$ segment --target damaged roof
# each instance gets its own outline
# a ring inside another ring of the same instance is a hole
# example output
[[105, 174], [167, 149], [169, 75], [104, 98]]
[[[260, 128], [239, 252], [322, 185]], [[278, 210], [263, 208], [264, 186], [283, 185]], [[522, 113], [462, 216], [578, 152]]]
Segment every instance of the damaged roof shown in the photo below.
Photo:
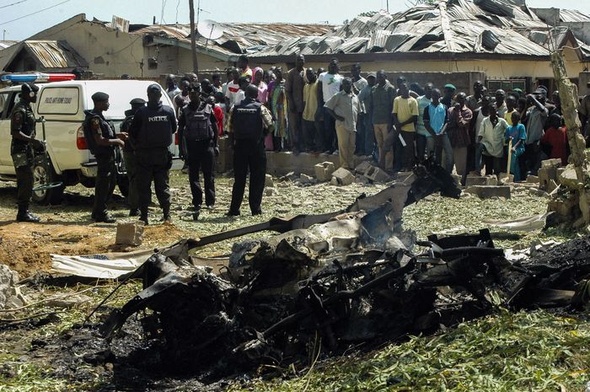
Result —
[[[320, 37], [305, 37], [282, 41], [277, 45], [257, 53], [255, 56], [286, 56], [298, 53], [318, 55], [368, 53], [380, 52], [387, 53], [451, 53], [522, 55], [536, 57], [547, 57], [555, 47], [555, 43], [562, 43], [565, 36], [564, 29], [559, 27], [554, 31], [530, 9], [525, 5], [518, 5], [510, 0], [451, 0], [430, 4], [418, 5], [404, 12], [389, 14], [385, 12], [376, 13], [371, 17], [361, 15], [350, 22]], [[562, 12], [562, 19], [572, 19], [581, 20], [585, 15], [578, 12]], [[531, 32], [543, 32], [543, 37]], [[582, 48], [581, 53], [588, 49]], [[590, 21], [587, 15], [585, 21]]]
[[[229, 57], [245, 53], [254, 53], [266, 48], [275, 46], [284, 41], [293, 40], [303, 37], [319, 37], [334, 30], [334, 26], [323, 24], [262, 23], [261, 23], [216, 23], [217, 28], [221, 29], [223, 33], [219, 39], [208, 39], [197, 32], [196, 39], [196, 45], [200, 50], [205, 49], [219, 56]], [[190, 45], [190, 25], [177, 24], [175, 25], [156, 25], [146, 26], [129, 32], [147, 37], [147, 43], [172, 44], [176, 41], [183, 46]]]
[[7, 60], [5, 70], [12, 71], [17, 65], [12, 63], [18, 62], [23, 56], [32, 57], [38, 65], [36, 69], [42, 71], [52, 71], [72, 69], [78, 67], [88, 68], [88, 62], [74, 49], [70, 45], [67, 41], [45, 40], [26, 40], [14, 45], [14, 50], [11, 57]]

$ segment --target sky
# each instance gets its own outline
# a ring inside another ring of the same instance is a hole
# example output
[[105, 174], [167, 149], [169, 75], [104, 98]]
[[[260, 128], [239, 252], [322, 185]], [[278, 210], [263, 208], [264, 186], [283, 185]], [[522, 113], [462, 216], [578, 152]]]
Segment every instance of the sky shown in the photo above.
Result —
[[[23, 40], [34, 34], [81, 13], [85, 13], [88, 20], [95, 18], [102, 21], [111, 21], [113, 15], [127, 19], [133, 24], [152, 24], [155, 17], [156, 23], [169, 24], [179, 23], [186, 24], [190, 23], [189, 10], [189, 0], [104, 0], [97, 1], [81, 0], [0, 0], [0, 31], [2, 40]], [[403, 11], [413, 6], [414, 0], [254, 0], [250, 1], [238, 0], [194, 0], [195, 8], [199, 9], [198, 16], [199, 20], [208, 19], [224, 23], [241, 22], [325, 23], [332, 24], [340, 24], [346, 20], [350, 20], [362, 12], [371, 11], [388, 10], [392, 13]], [[556, 4], [555, 0], [526, 0], [528, 7], [544, 8], [559, 7], [565, 9], [576, 9], [590, 15], [590, 0], [561, 0]]]

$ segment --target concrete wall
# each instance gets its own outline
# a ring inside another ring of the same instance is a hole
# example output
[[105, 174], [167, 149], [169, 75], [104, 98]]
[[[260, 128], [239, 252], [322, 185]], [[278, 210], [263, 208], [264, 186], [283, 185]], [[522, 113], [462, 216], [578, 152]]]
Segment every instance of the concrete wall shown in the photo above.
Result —
[[[90, 70], [104, 78], [118, 78], [123, 74], [127, 74], [134, 78], [141, 78], [159, 80], [161, 76], [169, 73], [182, 74], [193, 71], [191, 51], [174, 46], [143, 46], [143, 35], [123, 33], [104, 26], [103, 24], [85, 20], [84, 17], [76, 17], [41, 32], [29, 39], [42, 40], [65, 40], [82, 56], [88, 61]], [[222, 69], [226, 68], [226, 63], [205, 54], [198, 54], [199, 69]], [[155, 68], [149, 65], [156, 64]]]

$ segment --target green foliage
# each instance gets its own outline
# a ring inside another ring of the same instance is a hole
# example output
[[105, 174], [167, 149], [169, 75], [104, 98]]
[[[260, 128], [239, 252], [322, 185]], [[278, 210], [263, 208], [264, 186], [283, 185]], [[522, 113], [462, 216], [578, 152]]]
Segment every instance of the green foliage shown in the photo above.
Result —
[[382, 350], [359, 357], [340, 358], [328, 361], [311, 369], [302, 369], [298, 378], [276, 379], [265, 382], [261, 379], [247, 386], [234, 385], [229, 390], [234, 392], [247, 390], [266, 391], [420, 391], [519, 391], [580, 390], [589, 379], [588, 366], [590, 362], [590, 326], [587, 322], [573, 318], [554, 315], [544, 311], [512, 313], [506, 311], [493, 316], [461, 324], [456, 328], [439, 335], [430, 337], [410, 337], [406, 343], [389, 345]]

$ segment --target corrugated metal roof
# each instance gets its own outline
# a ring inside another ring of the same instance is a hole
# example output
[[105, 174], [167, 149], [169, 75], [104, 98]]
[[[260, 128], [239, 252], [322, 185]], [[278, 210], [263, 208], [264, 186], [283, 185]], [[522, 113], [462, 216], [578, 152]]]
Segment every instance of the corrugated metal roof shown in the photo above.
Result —
[[[196, 42], [198, 47], [207, 47], [228, 56], [249, 52], [254, 48], [258, 51], [262, 48], [273, 47], [295, 41], [304, 37], [319, 37], [334, 30], [334, 26], [322, 24], [261, 23], [222, 23], [218, 22], [216, 26], [223, 31], [223, 35], [217, 39], [209, 40], [197, 33]], [[190, 42], [190, 25], [179, 24], [181, 25], [152, 25], [133, 31], [132, 34], [147, 35], [153, 35], [165, 38], [170, 38], [185, 42]], [[298, 49], [300, 44], [294, 44]]]
[[[356, 18], [349, 23], [321, 37], [306, 40], [306, 44], [317, 44], [310, 52], [314, 54], [343, 53], [395, 52], [484, 53], [546, 57], [556, 48], [551, 43], [563, 41], [563, 31], [551, 32], [551, 28], [525, 5], [519, 5], [519, 1], [505, 0], [449, 0], [433, 4], [423, 4], [392, 15], [380, 11], [370, 18], [364, 16]], [[289, 45], [278, 45], [253, 55], [256, 56], [285, 56], [297, 54], [299, 46], [297, 42], [290, 41]], [[581, 19], [583, 14], [566, 12], [563, 17]], [[546, 37], [529, 34], [531, 30], [542, 32]], [[329, 36], [333, 45], [323, 45]]]
[[2, 41], [0, 41], [0, 50], [3, 49], [7, 48], [18, 43], [18, 41], [6, 40]]
[[31, 41], [23, 41], [23, 47], [33, 55], [45, 69], [60, 68], [88, 67], [88, 63], [65, 41]]
[[590, 21], [590, 16], [579, 11], [575, 10], [560, 9], [560, 21], [565, 23], [578, 22], [586, 22]]

